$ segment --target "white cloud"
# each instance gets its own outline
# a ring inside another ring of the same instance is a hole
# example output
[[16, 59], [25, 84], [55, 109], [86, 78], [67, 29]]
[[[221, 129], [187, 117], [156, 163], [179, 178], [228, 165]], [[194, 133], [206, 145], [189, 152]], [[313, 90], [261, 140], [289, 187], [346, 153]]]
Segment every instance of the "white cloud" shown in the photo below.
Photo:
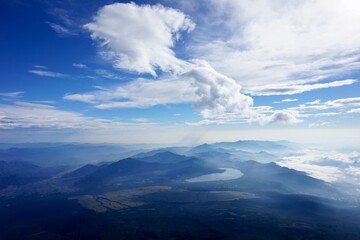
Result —
[[249, 123], [249, 119], [239, 116], [228, 116], [226, 115], [221, 117], [215, 118], [205, 119], [195, 122], [186, 122], [185, 124], [189, 126], [199, 126], [218, 125], [227, 125], [240, 124]]
[[[100, 89], [90, 92], [70, 94], [65, 95], [64, 99], [84, 102], [94, 104], [98, 109], [121, 108], [137, 108], [168, 104], [191, 103], [204, 119], [200, 124], [216, 124], [246, 122], [258, 122], [262, 124], [281, 123], [299, 123], [303, 117], [336, 114], [332, 112], [318, 112], [329, 109], [339, 109], [348, 103], [332, 102], [316, 102], [287, 109], [277, 110], [261, 108], [266, 106], [253, 107], [253, 99], [243, 93], [260, 96], [297, 94], [313, 90], [355, 84], [357, 80], [351, 79], [324, 82], [327, 78], [359, 68], [360, 48], [360, 34], [351, 35], [355, 39], [340, 41], [336, 28], [347, 20], [360, 18], [359, 14], [351, 8], [348, 16], [344, 16], [345, 2], [338, 8], [334, 2], [328, 3], [322, 0], [291, 3], [280, 0], [276, 2], [254, 1], [238, 1], [227, 0], [211, 2], [209, 15], [203, 15], [213, 20], [210, 25], [200, 20], [200, 29], [195, 35], [196, 39], [188, 49], [195, 52], [193, 56], [208, 60], [197, 60], [187, 61], [177, 58], [173, 49], [182, 32], [193, 30], [195, 26], [187, 15], [179, 11], [159, 5], [155, 6], [117, 3], [105, 6], [98, 11], [92, 22], [84, 26], [91, 34], [92, 39], [100, 43], [101, 54], [112, 62], [115, 68], [156, 75], [158, 71], [172, 73], [157, 80], [150, 80], [139, 78], [127, 83], [121, 84], [110, 89]], [[348, 37], [357, 26], [347, 26], [339, 31]], [[114, 79], [118, 76], [104, 70], [98, 70], [97, 74]], [[218, 34], [202, 35], [210, 28], [222, 26]], [[292, 102], [298, 100], [288, 98], [280, 102]]]
[[285, 157], [277, 162], [278, 165], [294, 169], [299, 171], [303, 171], [312, 177], [320, 179], [329, 182], [344, 182], [351, 183], [357, 185], [360, 183], [359, 172], [360, 172], [358, 166], [356, 168], [357, 160], [360, 156], [357, 152], [346, 153], [333, 151], [313, 149], [307, 149], [302, 152], [297, 154], [297, 155]]
[[360, 108], [354, 108], [356, 109], [352, 109], [347, 112], [348, 113], [360, 113]]
[[12, 98], [16, 98], [23, 97], [21, 96], [25, 93], [23, 91], [20, 91], [16, 92], [6, 92], [0, 93], [0, 97]]
[[16, 102], [13, 104], [0, 104], [0, 129], [36, 128], [55, 129], [82, 129], [113, 128], [118, 128], [126, 125], [127, 124], [108, 120], [88, 117], [76, 112], [66, 111], [58, 109], [52, 105], [27, 102]]
[[65, 77], [66, 75], [64, 74], [50, 71], [42, 70], [29, 70], [29, 72], [40, 76], [51, 77]]
[[252, 98], [241, 93], [241, 86], [232, 79], [225, 76], [215, 71], [210, 65], [205, 62], [199, 62], [199, 60], [191, 70], [182, 75], [183, 78], [190, 80], [198, 99], [193, 104], [196, 110], [197, 109], [204, 118], [209, 118], [214, 117], [228, 113], [236, 114], [240, 114], [251, 117], [252, 112], [251, 108], [253, 104], [253, 100]]
[[261, 86], [249, 87], [245, 92], [254, 96], [261, 96], [284, 95], [290, 95], [297, 94], [309, 91], [320, 89], [330, 88], [344, 86], [353, 84], [357, 82], [357, 80], [351, 79], [346, 79], [348, 80], [343, 80], [330, 82], [326, 83], [306, 84], [292, 85], [288, 83], [286, 84], [282, 83], [277, 85], [273, 84]]
[[123, 78], [118, 75], [115, 74], [107, 70], [103, 69], [98, 69], [94, 72], [100, 76], [105, 78], [112, 79], [122, 80]]
[[240, 93], [241, 88], [235, 81], [218, 73], [208, 65], [204, 63], [196, 63], [191, 70], [179, 76], [174, 76], [158, 80], [149, 80], [140, 78], [129, 83], [124, 84], [108, 89], [102, 89], [95, 91], [82, 94], [69, 94], [63, 97], [67, 100], [71, 100], [94, 103], [100, 103], [95, 106], [102, 109], [111, 108], [134, 107], [148, 107], [156, 105], [186, 103], [193, 103], [196, 109], [205, 117], [220, 115], [226, 113], [240, 113], [248, 111], [252, 104], [252, 99]]
[[[360, 69], [360, 25], [352, 23], [360, 22], [360, 3], [355, 0], [338, 1], [334, 0], [315, 0], [293, 1], [279, 0], [275, 1], [251, 0], [228, 0], [220, 1], [212, 0], [205, 10], [209, 11], [198, 18], [196, 36], [191, 50], [195, 51], [195, 57], [207, 60], [216, 70], [234, 79], [243, 86], [245, 91], [254, 95], [293, 94], [326, 87], [335, 87], [351, 83], [352, 81], [312, 84], [334, 76], [338, 77], [345, 73]], [[211, 31], [216, 29], [216, 35]]]
[[321, 103], [321, 101], [322, 100], [319, 99], [315, 100], [311, 102], [306, 103], [306, 104], [311, 105], [315, 105]]
[[325, 106], [326, 105], [330, 107], [339, 108], [349, 106], [360, 106], [360, 97], [356, 97], [352, 98], [346, 98], [338, 99], [330, 101], [325, 102]]
[[118, 108], [130, 108], [128, 107], [140, 108], [149, 107], [157, 105], [170, 104], [174, 104], [194, 101], [196, 97], [191, 87], [190, 83], [174, 79], [150, 80], [139, 78], [139, 79], [107, 89], [100, 89], [95, 91], [82, 94], [69, 94], [64, 96], [64, 99], [85, 102], [94, 102], [96, 107], [101, 109]]
[[295, 111], [283, 110], [278, 110], [274, 112], [268, 117], [264, 117], [263, 122], [266, 124], [282, 123], [291, 124], [299, 123], [302, 121], [300, 120], [299, 119], [299, 113]]
[[278, 110], [274, 111], [271, 107], [265, 106], [260, 107], [252, 107], [247, 110], [249, 111], [238, 113], [227, 113], [211, 117], [212, 118], [206, 118], [197, 122], [186, 122], [186, 124], [192, 126], [210, 125], [217, 124], [215, 125], [226, 124], [236, 124], [253, 123], [257, 123], [261, 125], [278, 124], [294, 124], [301, 123], [300, 115], [298, 112], [285, 109], [283, 110]]
[[280, 101], [276, 101], [272, 103], [280, 103], [295, 102], [299, 100], [297, 99], [293, 99], [287, 98], [289, 99], [284, 99]]
[[321, 122], [311, 123], [307, 126], [310, 128], [314, 128], [321, 127], [329, 126], [330, 124], [330, 122], [326, 122], [322, 121]]
[[345, 170], [346, 172], [352, 175], [354, 175], [360, 177], [360, 169], [359, 167], [355, 167], [351, 166], [346, 169]]
[[324, 116], [330, 117], [328, 116], [337, 116], [342, 115], [344, 114], [340, 111], [341, 112], [323, 112], [319, 113], [305, 114], [301, 114], [305, 117], [306, 116], [325, 117]]
[[[281, 0], [277, 2], [224, 0], [211, 2], [215, 7], [206, 19], [214, 18], [210, 26], [200, 20], [200, 29], [196, 34], [196, 38], [205, 33], [207, 27], [222, 26], [220, 33], [200, 37], [197, 43], [193, 42], [189, 49], [195, 51], [195, 56], [209, 61], [199, 60], [185, 61], [175, 57], [174, 46], [182, 31], [192, 31], [195, 26], [187, 15], [179, 11], [159, 5], [155, 6], [117, 3], [101, 8], [91, 22], [83, 26], [90, 32], [92, 38], [100, 43], [101, 54], [113, 62], [114, 67], [141, 73], [149, 73], [156, 77], [158, 71], [173, 73], [156, 80], [136, 79], [131, 82], [118, 85], [111, 89], [100, 89], [90, 92], [70, 94], [65, 95], [64, 99], [84, 102], [94, 104], [98, 109], [151, 107], [157, 105], [185, 103], [191, 103], [204, 119], [200, 123], [213, 124], [243, 122], [258, 122], [262, 124], [281, 123], [300, 123], [302, 117], [339, 114], [334, 112], [318, 112], [323, 110], [346, 108], [345, 105], [354, 107], [357, 103], [327, 102], [314, 102], [287, 109], [278, 110], [253, 107], [253, 99], [243, 93], [262, 96], [297, 94], [314, 90], [355, 84], [357, 80], [351, 79], [324, 82], [327, 78], [348, 71], [357, 69], [360, 65], [357, 55], [360, 51], [359, 41], [353, 39], [340, 41], [338, 32], [333, 31], [347, 20], [360, 18], [358, 13], [351, 9], [348, 16], [344, 16], [343, 12], [346, 2], [338, 8], [331, 0], [330, 4], [322, 0], [291, 3]], [[118, 79], [116, 75], [105, 70], [97, 70], [97, 74], [107, 78]], [[352, 25], [340, 30], [346, 36], [358, 27]], [[289, 98], [280, 102], [293, 102], [298, 100]], [[360, 39], [360, 34], [355, 33], [354, 39]], [[226, 22], [222, 20], [225, 12], [227, 17]], [[120, 23], [122, 31], [118, 31]]]
[[157, 80], [149, 80], [141, 78], [128, 83], [122, 84], [112, 88], [98, 90], [81, 94], [66, 94], [63, 99], [95, 104], [98, 109], [123, 108], [141, 108], [159, 105], [187, 103], [191, 103], [194, 107], [205, 120], [198, 123], [187, 123], [191, 125], [226, 124], [244, 122], [257, 122], [262, 124], [283, 123], [295, 124], [301, 122], [298, 118], [300, 117], [296, 110], [282, 110], [274, 111], [270, 106], [253, 107], [253, 99], [241, 93], [241, 87], [236, 81], [217, 72], [206, 62], [197, 60], [192, 63], [190, 70], [180, 75], [175, 75], [170, 77]]
[[180, 37], [181, 32], [186, 31], [191, 31], [195, 26], [187, 16], [180, 11], [170, 8], [166, 8], [160, 5], [151, 6], [149, 5], [137, 5], [134, 3], [114, 3], [116, 4], [107, 5], [100, 9], [91, 23], [84, 25], [85, 29], [91, 32], [91, 37], [99, 42], [102, 50], [102, 55], [113, 62], [114, 67], [142, 73], [148, 73], [156, 77], [156, 68], [162, 71], [179, 72], [187, 63], [175, 57], [173, 49], [175, 43]]
[[134, 122], [143, 123], [147, 123], [151, 121], [147, 118], [135, 118], [131, 120]]
[[50, 22], [47, 22], [48, 25], [58, 34], [60, 35], [58, 36], [64, 36], [62, 37], [77, 35], [77, 34], [71, 31], [66, 27], [59, 24], [54, 23]]
[[340, 180], [343, 176], [342, 172], [339, 168], [331, 166], [323, 166], [310, 164], [300, 163], [285, 164], [283, 162], [281, 166], [283, 166], [295, 169], [299, 171], [301, 171], [305, 172], [312, 177], [328, 182], [336, 182]]
[[49, 68], [43, 65], [33, 65], [34, 68], [43, 69], [47, 69]]
[[96, 103], [95, 98], [95, 96], [90, 94], [68, 94], [63, 97], [63, 99], [67, 100], [76, 101], [87, 103]]
[[305, 113], [328, 110], [331, 109], [339, 111], [337, 112], [328, 112], [314, 113], [320, 116], [323, 115], [334, 115], [343, 113], [344, 114], [349, 113], [356, 112], [356, 108], [360, 106], [360, 97], [356, 97], [354, 98], [344, 98], [326, 101], [324, 102], [318, 100], [300, 105], [296, 107], [290, 108], [292, 110], [298, 111], [302, 113]]
[[75, 63], [71, 65], [74, 66], [72, 67], [83, 69], [83, 68], [87, 68], [88, 67], [84, 64], [80, 63]]

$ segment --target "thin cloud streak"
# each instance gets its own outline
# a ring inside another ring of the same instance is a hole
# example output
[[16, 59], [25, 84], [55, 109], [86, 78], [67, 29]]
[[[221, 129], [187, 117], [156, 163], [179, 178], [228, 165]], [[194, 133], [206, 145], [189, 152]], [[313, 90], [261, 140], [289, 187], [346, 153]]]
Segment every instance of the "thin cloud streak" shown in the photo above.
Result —
[[[360, 21], [359, 2], [355, 0], [341, 1], [329, 0], [318, 0], [314, 1], [306, 0], [300, 2], [248, 0], [241, 1], [231, 0], [217, 1], [213, 0], [208, 6], [204, 18], [198, 17], [197, 27], [198, 31], [194, 32], [195, 39], [190, 47], [194, 57], [206, 60], [218, 71], [234, 79], [243, 86], [245, 91], [252, 95], [277, 95], [282, 94], [289, 95], [326, 87], [323, 82], [332, 77], [337, 77], [360, 69], [360, 26], [352, 23]], [[324, 85], [310, 86], [319, 82]], [[281, 86], [273, 90], [272, 85]], [[216, 34], [207, 34], [211, 32], [216, 29]], [[286, 91], [288, 86], [290, 90]]]
[[29, 72], [34, 74], [37, 75], [47, 77], [52, 77], [56, 78], [63, 77], [67, 76], [67, 75], [60, 73], [44, 70], [29, 70]]
[[13, 98], [18, 98], [23, 97], [21, 96], [25, 93], [23, 91], [20, 91], [16, 92], [6, 92], [0, 93], [0, 97]]
[[51, 129], [124, 129], [127, 127], [136, 125], [134, 123], [130, 123], [108, 120], [99, 118], [87, 117], [82, 114], [75, 112], [62, 110], [48, 104], [43, 104], [28, 102], [16, 102], [13, 104], [0, 104], [0, 129], [21, 129], [28, 128]]
[[263, 96], [286, 95], [293, 95], [315, 90], [322, 89], [351, 85], [358, 82], [354, 79], [346, 79], [348, 80], [335, 81], [327, 83], [308, 84], [296, 85], [280, 84], [282, 85], [269, 85], [253, 87], [246, 89], [245, 92], [253, 96]]

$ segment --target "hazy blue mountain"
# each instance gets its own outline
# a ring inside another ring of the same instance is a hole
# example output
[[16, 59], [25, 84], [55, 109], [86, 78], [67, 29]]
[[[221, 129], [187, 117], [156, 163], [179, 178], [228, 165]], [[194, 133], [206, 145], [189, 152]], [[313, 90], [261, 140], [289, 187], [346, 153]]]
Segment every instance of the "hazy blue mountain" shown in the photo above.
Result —
[[155, 163], [177, 163], [183, 161], [189, 160], [192, 158], [182, 155], [176, 154], [172, 152], [168, 151], [162, 151], [156, 150], [158, 151], [151, 151], [151, 153], [155, 153], [153, 155], [149, 154], [146, 155], [148, 156], [143, 157], [139, 157], [139, 155], [135, 155], [133, 158], [137, 159], [144, 162]]
[[197, 146], [196, 146], [192, 148], [192, 149], [188, 151], [189, 154], [193, 154], [203, 152], [216, 150], [214, 149], [217, 148], [218, 153], [219, 152], [223, 152], [226, 150], [223, 150], [220, 148], [210, 144], [202, 144]]
[[94, 191], [120, 188], [123, 185], [129, 187], [139, 186], [148, 184], [152, 183], [155, 176], [153, 176], [151, 180], [148, 180], [152, 172], [156, 170], [159, 171], [161, 170], [162, 164], [156, 163], [149, 163], [141, 161], [132, 158], [128, 158], [113, 163], [105, 166], [85, 176], [74, 184], [82, 189]]
[[283, 143], [285, 142], [262, 141], [244, 140], [240, 140], [242, 141], [230, 142], [222, 142], [211, 144], [212, 146], [217, 147], [228, 149], [237, 149], [245, 151], [253, 152], [268, 151], [272, 151], [287, 150], [287, 146]]
[[49, 178], [63, 170], [64, 169], [58, 168], [42, 168], [38, 166], [26, 162], [14, 161], [10, 162], [4, 161], [0, 161], [0, 189], [10, 186], [19, 186], [35, 182], [41, 180]]
[[271, 154], [265, 151], [259, 151], [261, 152], [253, 153], [253, 160], [255, 160], [262, 163], [269, 163], [275, 161], [279, 159], [279, 156], [277, 156], [273, 154]]
[[71, 172], [64, 175], [63, 177], [66, 178], [77, 178], [86, 176], [94, 172], [100, 168], [101, 167], [90, 164], [88, 164], [75, 170]]
[[[163, 152], [150, 157], [139, 159], [128, 158], [121, 160], [100, 168], [93, 172], [85, 176], [76, 183], [76, 186], [86, 189], [100, 189], [109, 188], [113, 189], [125, 187], [146, 186], [153, 184], [172, 184], [178, 182], [182, 182], [190, 178], [210, 173], [221, 172], [221, 170], [209, 166], [202, 160], [197, 158], [178, 155], [168, 152]], [[167, 159], [163, 156], [168, 156], [172, 158]]]
[[330, 198], [349, 197], [347, 196], [342, 196], [341, 189], [336, 188], [336, 186], [315, 178], [310, 177], [305, 173], [279, 166], [274, 163], [263, 164], [255, 161], [247, 161], [243, 162], [233, 162], [227, 166], [240, 170], [244, 175], [240, 178], [234, 180], [203, 183], [194, 183], [192, 187], [196, 188], [213, 189], [219, 189], [217, 190], [225, 189], [252, 192], [275, 192], [285, 194], [304, 194]]
[[203, 159], [212, 164], [219, 167], [226, 166], [228, 160], [232, 160], [236, 158], [234, 155], [226, 152], [221, 152], [214, 150], [208, 150], [210, 151], [199, 152], [191, 154], [193, 156]]
[[4, 149], [5, 150], [11, 148], [44, 148], [53, 147], [57, 147], [65, 145], [65, 143], [54, 143], [50, 142], [38, 143], [32, 143], [28, 142], [30, 143], [0, 143], [0, 149]]
[[276, 154], [279, 150], [283, 151], [287, 149], [287, 147], [279, 144], [277, 142], [257, 141], [239, 141], [237, 142], [225, 142], [210, 144], [203, 144], [195, 147], [187, 151], [185, 155], [195, 156], [209, 160], [211, 160], [215, 163], [219, 164], [223, 160], [238, 160], [242, 161], [253, 160], [263, 163], [267, 163], [278, 160], [282, 155], [278, 155]]
[[[18, 153], [9, 156], [23, 156], [34, 157], [36, 161], [44, 159], [59, 161], [72, 153], [78, 153], [84, 164], [72, 171], [62, 175], [54, 168], [40, 167], [30, 163], [13, 160], [0, 162], [0, 239], [240, 239], [341, 239], [346, 235], [350, 239], [358, 239], [360, 235], [360, 210], [357, 198], [350, 198], [352, 190], [349, 186], [329, 183], [310, 177], [306, 173], [282, 167], [274, 163], [266, 163], [277, 156], [273, 150], [263, 150], [273, 145], [266, 142], [257, 143], [249, 142], [236, 142], [218, 146], [210, 144], [201, 145], [194, 148], [182, 148], [183, 155], [168, 148], [144, 151], [134, 157], [122, 159], [119, 153], [117, 161], [113, 161], [110, 152], [94, 153], [112, 149], [101, 146], [91, 150], [82, 146], [53, 146], [49, 148], [39, 148], [39, 155], [35, 155], [35, 148], [7, 149], [4, 154]], [[97, 164], [89, 164], [86, 157], [92, 154], [96, 157], [104, 156]], [[53, 154], [60, 154], [61, 150], [67, 150], [58, 158]], [[242, 145], [245, 149], [233, 148], [234, 145]], [[234, 172], [241, 172], [234, 177], [228, 178]], [[264, 147], [255, 151], [255, 145]], [[212, 176], [227, 175], [221, 179]], [[275, 149], [282, 149], [276, 142]]]
[[165, 148], [161, 148], [148, 151], [143, 151], [139, 153], [132, 156], [130, 157], [135, 158], [142, 158], [152, 156], [158, 153], [165, 152], [171, 152], [177, 154], [183, 155], [185, 152], [189, 150], [189, 147], [167, 147]]
[[90, 163], [95, 163], [103, 161], [115, 161], [121, 158], [126, 158], [139, 152], [139, 150], [130, 150], [125, 147], [120, 145], [100, 144], [44, 144], [46, 145], [41, 144], [30, 147], [20, 147], [23, 146], [29, 146], [20, 143], [19, 147], [13, 147], [6, 149], [0, 149], [0, 159], [6, 161], [24, 161], [32, 163], [39, 166], [49, 167], [50, 166], [79, 166]]
[[[274, 163], [263, 164], [255, 161], [238, 161], [222, 159], [217, 160], [222, 163], [217, 165], [213, 163], [214, 159], [210, 160], [205, 158], [190, 157], [176, 154], [168, 151], [164, 152], [158, 152], [151, 156], [135, 159], [129, 158], [115, 162], [111, 164], [100, 167], [89, 165], [85, 166], [70, 173], [66, 176], [75, 176], [79, 178], [75, 184], [82, 189], [111, 190], [119, 188], [140, 187], [161, 184], [176, 186], [180, 185], [190, 189], [217, 190], [232, 190], [250, 192], [275, 192], [285, 194], [305, 194], [330, 198], [337, 198], [342, 194], [335, 186], [320, 180], [311, 177], [302, 172], [279, 166]], [[244, 175], [237, 179], [222, 181], [194, 183], [187, 182], [188, 179], [199, 177], [203, 175], [223, 172], [220, 167], [230, 168], [240, 170]]]

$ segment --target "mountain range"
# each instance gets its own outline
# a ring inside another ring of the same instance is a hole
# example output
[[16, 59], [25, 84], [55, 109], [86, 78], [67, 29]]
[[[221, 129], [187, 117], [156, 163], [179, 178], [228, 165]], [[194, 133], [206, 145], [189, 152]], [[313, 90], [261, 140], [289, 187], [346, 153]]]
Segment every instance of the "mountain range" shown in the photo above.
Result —
[[[360, 210], [357, 192], [342, 188], [344, 185], [330, 183], [310, 176], [306, 173], [277, 165], [274, 160], [294, 153], [294, 144], [288, 142], [246, 141], [240, 141], [231, 143], [204, 144], [192, 147], [169, 147], [146, 150], [145, 148], [119, 147], [101, 145], [91, 150], [91, 145], [42, 145], [4, 148], [0, 153], [0, 224], [0, 239], [213, 239], [236, 239], [240, 237], [246, 239], [295, 239], [298, 235], [304, 239], [341, 239], [345, 232], [352, 240], [360, 236], [359, 226], [355, 223], [360, 221]], [[113, 159], [116, 151], [119, 151], [118, 159]], [[78, 162], [73, 162], [78, 158], [82, 159]]]

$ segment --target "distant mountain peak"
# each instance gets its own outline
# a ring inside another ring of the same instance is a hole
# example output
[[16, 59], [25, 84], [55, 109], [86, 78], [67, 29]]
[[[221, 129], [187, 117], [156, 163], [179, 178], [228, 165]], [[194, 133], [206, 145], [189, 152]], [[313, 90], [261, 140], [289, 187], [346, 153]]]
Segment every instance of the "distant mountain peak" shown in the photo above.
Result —
[[136, 157], [134, 158], [143, 162], [156, 163], [176, 163], [188, 160], [191, 158], [189, 157], [171, 152], [171, 151], [166, 150], [164, 151], [158, 152], [152, 155], [143, 157]]

